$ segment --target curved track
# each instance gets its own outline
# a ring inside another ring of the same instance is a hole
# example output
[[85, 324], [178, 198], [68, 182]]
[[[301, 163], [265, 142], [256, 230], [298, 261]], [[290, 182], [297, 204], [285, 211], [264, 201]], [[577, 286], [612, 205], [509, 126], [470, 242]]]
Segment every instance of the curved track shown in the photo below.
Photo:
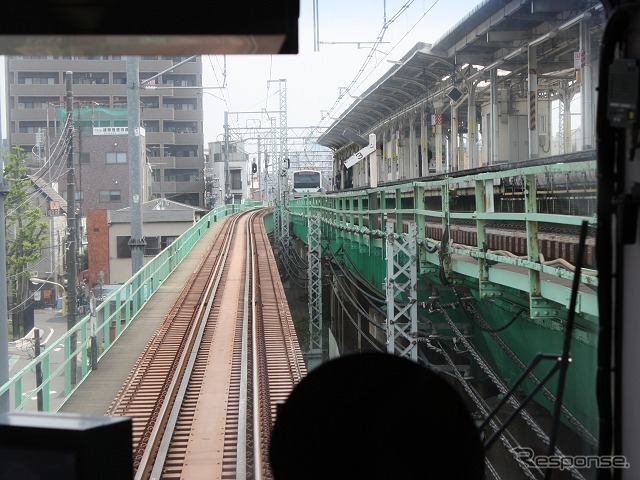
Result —
[[205, 478], [210, 479], [270, 479], [271, 475], [266, 461], [269, 437], [277, 405], [307, 373], [275, 262], [262, 220], [264, 210], [236, 214], [229, 219], [188, 281], [175, 304], [139, 359], [122, 389], [108, 411], [108, 415], [123, 415], [132, 417], [135, 479]]

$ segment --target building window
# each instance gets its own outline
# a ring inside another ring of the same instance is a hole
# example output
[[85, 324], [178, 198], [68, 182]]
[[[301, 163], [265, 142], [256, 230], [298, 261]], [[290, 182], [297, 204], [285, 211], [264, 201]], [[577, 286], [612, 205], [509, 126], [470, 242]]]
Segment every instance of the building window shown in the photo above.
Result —
[[46, 100], [36, 99], [30, 99], [23, 97], [21, 97], [18, 103], [18, 109], [45, 109], [48, 107], [48, 103]]
[[188, 182], [194, 182], [200, 180], [200, 169], [164, 169], [164, 177], [165, 181]]
[[107, 152], [106, 157], [106, 163], [109, 164], [126, 164], [127, 162], [127, 153], [125, 152]]
[[194, 158], [198, 156], [198, 147], [194, 145], [175, 145], [171, 150], [173, 156], [178, 157], [187, 157]]
[[114, 72], [113, 75], [113, 84], [124, 85], [126, 85], [126, 73], [120, 72]]
[[[146, 243], [144, 250], [144, 256], [157, 256], [166, 245], [165, 238], [177, 238], [175, 237], [165, 237], [152, 236], [144, 238]], [[129, 246], [130, 236], [117, 236], [116, 240], [117, 258], [131, 258], [131, 247]]]
[[22, 76], [22, 74], [19, 74], [18, 82], [19, 84], [34, 85], [52, 85], [57, 83], [57, 78], [54, 76], [40, 76], [36, 74], [26, 74], [31, 76]]
[[[196, 122], [173, 122], [165, 121], [163, 126], [165, 132], [182, 133], [197, 133], [197, 126]], [[173, 108], [176, 106], [173, 104], [165, 104], [165, 107], [169, 107]]]
[[34, 133], [38, 135], [40, 131], [46, 129], [46, 122], [31, 122], [27, 123], [22, 121], [19, 126], [19, 133], [30, 133], [28, 134]]
[[101, 203], [116, 202], [121, 202], [121, 190], [100, 190], [99, 200]]
[[[78, 201], [83, 201], [84, 199], [83, 191], [81, 190], [77, 190], [74, 192], [75, 200]], [[68, 191], [66, 190], [64, 190], [62, 194], [62, 196], [64, 199], [68, 201]]]
[[230, 171], [231, 181], [231, 188], [235, 190], [242, 189], [241, 170], [232, 170]]
[[178, 236], [162, 236], [161, 239], [161, 249], [164, 249], [169, 246], [176, 240], [177, 240]]
[[[145, 121], [144, 126], [146, 131], [149, 132], [159, 132], [160, 130], [160, 126], [159, 121]], [[160, 156], [159, 153], [156, 155], [152, 155], [155, 156]], [[156, 147], [159, 149], [159, 146]]]
[[160, 237], [156, 236], [152, 236], [150, 237], [145, 237], [146, 244], [144, 248], [144, 256], [155, 256], [159, 254], [161, 250], [161, 246]]
[[159, 108], [159, 99], [156, 97], [150, 98], [152, 97], [143, 97], [142, 100], [141, 99], [144, 108]]
[[546, 115], [539, 115], [539, 123], [538, 125], [539, 133], [546, 133]]
[[128, 236], [117, 236], [117, 258], [131, 258], [131, 249], [128, 244], [130, 237]]

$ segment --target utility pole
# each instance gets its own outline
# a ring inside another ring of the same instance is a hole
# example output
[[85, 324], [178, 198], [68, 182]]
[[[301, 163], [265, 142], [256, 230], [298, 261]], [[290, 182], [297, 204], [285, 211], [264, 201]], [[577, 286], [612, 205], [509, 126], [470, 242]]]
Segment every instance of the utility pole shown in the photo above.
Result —
[[143, 216], [142, 205], [144, 197], [142, 184], [143, 162], [141, 146], [141, 138], [143, 131], [141, 126], [140, 103], [140, 90], [152, 80], [159, 77], [194, 58], [194, 56], [189, 57], [165, 70], [141, 82], [139, 70], [140, 56], [126, 56], [128, 120], [128, 156], [130, 179], [131, 236], [128, 244], [131, 249], [132, 267], [132, 274], [135, 275], [144, 265], [144, 253], [146, 242], [143, 233]]
[[82, 220], [83, 216], [82, 203], [83, 199], [82, 182], [82, 139], [83, 141], [82, 132], [82, 105], [78, 104], [78, 156], [78, 186], [77, 191], [80, 192], [77, 201], [77, 215], [78, 219], [77, 238], [78, 244], [77, 252], [82, 254]]
[[[77, 304], [76, 300], [77, 278], [77, 233], [75, 203], [75, 176], [73, 162], [73, 102], [72, 83], [73, 75], [72, 71], [66, 71], [66, 82], [67, 142], [68, 146], [67, 165], [67, 243], [66, 253], [67, 295], [66, 301], [67, 317], [67, 329], [73, 328], [77, 321]], [[77, 380], [77, 362], [73, 361], [70, 364], [70, 383], [75, 386]], [[72, 353], [77, 347], [77, 333], [72, 333], [70, 341]]]
[[126, 61], [127, 83], [128, 123], [128, 155], [130, 179], [131, 236], [128, 243], [131, 249], [132, 269], [133, 276], [144, 267], [144, 251], [146, 243], [143, 233], [142, 202], [142, 171], [140, 106], [139, 56], [127, 56]]

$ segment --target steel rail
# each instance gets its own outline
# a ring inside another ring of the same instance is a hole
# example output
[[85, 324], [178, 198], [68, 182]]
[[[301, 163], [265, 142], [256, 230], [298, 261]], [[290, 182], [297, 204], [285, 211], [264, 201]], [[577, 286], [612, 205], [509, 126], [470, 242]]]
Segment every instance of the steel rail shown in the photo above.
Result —
[[[180, 382], [179, 390], [171, 409], [165, 431], [160, 440], [160, 444], [151, 471], [150, 478], [161, 478], [169, 450], [171, 440], [175, 431], [186, 394], [196, 362], [199, 349], [202, 344], [206, 325], [205, 319], [209, 317], [213, 304], [213, 299], [218, 289], [222, 276], [224, 264], [229, 254], [232, 235], [225, 235], [222, 254], [217, 256], [212, 274], [203, 293], [203, 301], [196, 315], [199, 323], [196, 336], [183, 377]], [[234, 218], [229, 232], [232, 233], [238, 218]]]
[[278, 406], [307, 372], [264, 223], [265, 210], [254, 210], [231, 217], [187, 282], [178, 299], [140, 358], [108, 414], [132, 416], [134, 424], [134, 464], [136, 480], [186, 478], [204, 478], [268, 480], [272, 478], [268, 462], [269, 439]]
[[[180, 391], [181, 377], [190, 363], [191, 353], [195, 345], [204, 315], [203, 311], [210, 308], [210, 303], [206, 300], [221, 274], [221, 267], [228, 253], [234, 220], [226, 224], [219, 241], [213, 244], [185, 286], [174, 306], [140, 358], [120, 394], [114, 401], [108, 412], [112, 415], [127, 415], [132, 417], [134, 424], [133, 438], [134, 448], [134, 467], [136, 471], [136, 478], [145, 478], [149, 475], [156, 453], [160, 447], [165, 428], [170, 417], [172, 406]], [[200, 286], [196, 291], [188, 287], [193, 284]], [[167, 353], [167, 343], [172, 351], [173, 355]], [[206, 261], [214, 257], [214, 262]]]

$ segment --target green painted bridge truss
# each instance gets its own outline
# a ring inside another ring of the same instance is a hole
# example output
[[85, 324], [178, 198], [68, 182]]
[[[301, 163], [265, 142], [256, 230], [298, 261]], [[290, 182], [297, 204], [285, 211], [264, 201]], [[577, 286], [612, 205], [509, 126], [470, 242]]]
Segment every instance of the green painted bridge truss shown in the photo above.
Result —
[[[542, 386], [541, 380], [547, 375], [562, 349], [572, 292], [579, 227], [586, 223], [589, 228], [588, 247], [593, 248], [596, 222], [594, 211], [595, 194], [595, 160], [582, 160], [509, 168], [486, 169], [473, 175], [461, 173], [435, 177], [432, 181], [413, 181], [370, 189], [291, 199], [288, 204], [291, 235], [310, 247], [310, 255], [316, 256], [320, 244], [323, 260], [335, 264], [379, 301], [380, 309], [368, 315], [369, 333], [385, 351], [425, 362], [458, 377], [482, 413], [486, 408], [476, 390], [487, 383], [487, 390], [502, 399], [513, 386], [516, 394], [508, 397], [512, 408], [517, 409], [521, 398], [534, 393], [536, 402], [552, 412], [555, 401], [557, 375]], [[595, 445], [598, 429], [595, 395], [598, 320], [597, 273], [592, 267], [593, 259], [583, 259], [579, 290], [575, 298], [575, 325], [571, 341], [571, 362], [568, 369], [562, 409], [564, 423], [584, 441], [585, 452]], [[524, 409], [522, 415], [543, 443], [549, 438]], [[551, 259], [544, 242], [561, 245]], [[316, 311], [309, 332], [320, 336]], [[544, 359], [534, 368], [526, 369], [542, 355]], [[316, 349], [322, 345], [321, 340], [310, 340]], [[505, 242], [518, 248], [500, 247]], [[495, 240], [498, 230], [502, 240]]]

